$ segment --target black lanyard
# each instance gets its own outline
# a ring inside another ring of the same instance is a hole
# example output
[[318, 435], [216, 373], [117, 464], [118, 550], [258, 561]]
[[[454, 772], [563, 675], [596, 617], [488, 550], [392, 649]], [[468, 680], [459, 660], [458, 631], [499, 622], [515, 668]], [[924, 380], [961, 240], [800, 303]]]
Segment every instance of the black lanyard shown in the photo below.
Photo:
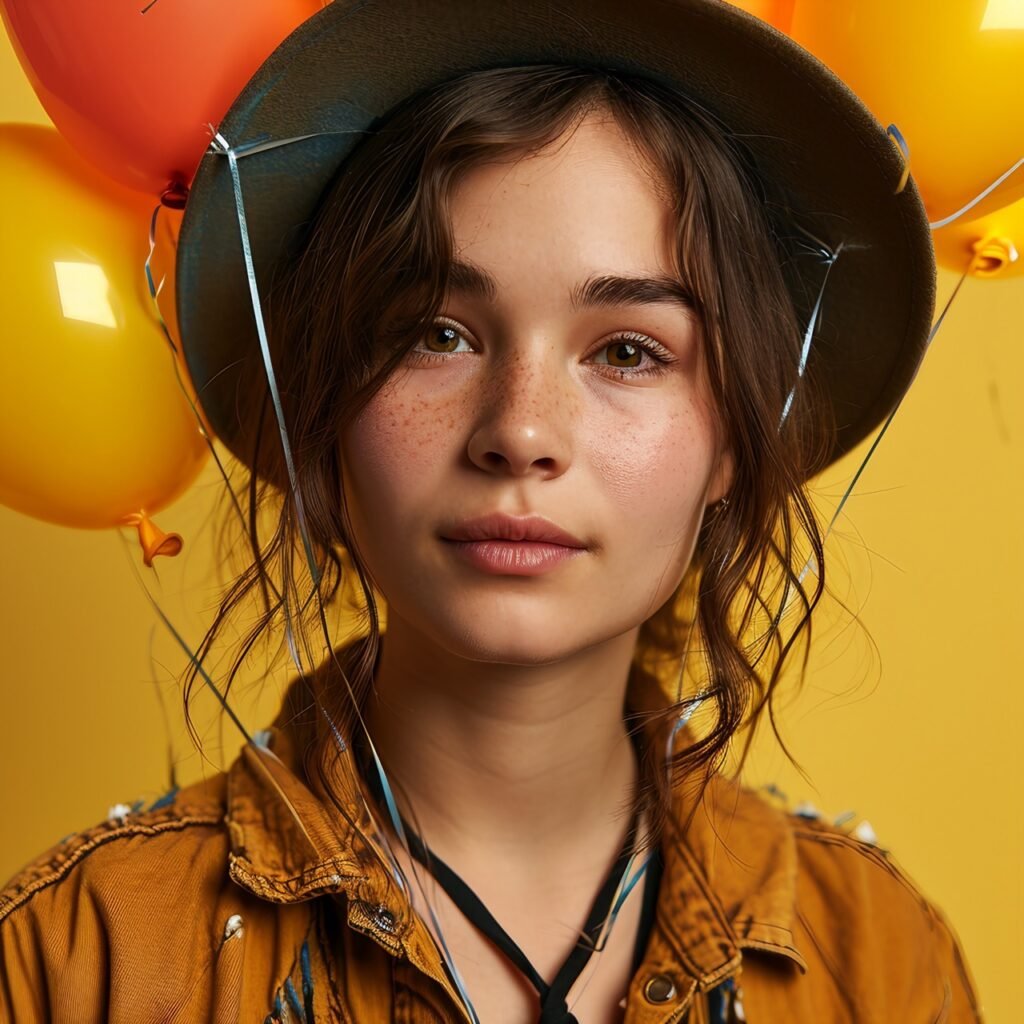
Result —
[[[591, 942], [578, 941], [561, 966], [550, 984], [546, 983], [519, 947], [495, 919], [468, 885], [443, 861], [431, 852], [402, 816], [401, 823], [407, 837], [411, 854], [428, 869], [470, 922], [497, 946], [534, 986], [540, 996], [541, 1008], [538, 1024], [578, 1024], [567, 1005], [567, 994], [593, 954], [593, 949], [628, 865], [638, 823], [634, 815], [627, 837], [616, 861], [593, 901], [584, 929]], [[643, 909], [633, 957], [634, 971], [639, 964], [653, 920], [661, 872], [661, 856], [656, 852], [645, 872]], [[364, 775], [381, 806], [386, 806], [380, 780], [375, 768], [364, 763]]]

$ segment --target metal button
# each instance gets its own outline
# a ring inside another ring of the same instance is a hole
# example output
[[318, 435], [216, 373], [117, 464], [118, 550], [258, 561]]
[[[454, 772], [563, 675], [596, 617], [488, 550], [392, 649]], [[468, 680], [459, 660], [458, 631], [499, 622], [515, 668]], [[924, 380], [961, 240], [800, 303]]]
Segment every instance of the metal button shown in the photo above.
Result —
[[390, 933], [394, 931], [396, 926], [396, 922], [394, 914], [383, 904], [380, 904], [375, 907], [371, 908], [370, 913], [371, 918], [376, 925], [384, 931]]
[[382, 902], [371, 902], [362, 900], [352, 901], [350, 912], [350, 921], [354, 918], [361, 923], [365, 922], [375, 929], [390, 934], [395, 934], [399, 929], [399, 921], [397, 915]]
[[676, 995], [676, 989], [672, 978], [665, 974], [657, 974], [648, 979], [644, 988], [644, 995], [649, 1002], [656, 1003], [664, 1003], [673, 999]]

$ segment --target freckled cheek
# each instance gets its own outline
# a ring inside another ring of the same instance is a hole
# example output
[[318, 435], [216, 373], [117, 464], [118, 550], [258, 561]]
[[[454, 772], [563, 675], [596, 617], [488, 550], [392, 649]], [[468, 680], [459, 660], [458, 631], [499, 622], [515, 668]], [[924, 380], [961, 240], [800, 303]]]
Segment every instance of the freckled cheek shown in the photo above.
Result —
[[600, 480], [607, 496], [626, 522], [643, 523], [649, 537], [653, 534], [677, 535], [679, 530], [700, 508], [708, 478], [713, 449], [709, 426], [694, 410], [656, 404], [639, 415], [635, 409], [630, 414], [608, 418], [586, 430], [588, 458]]
[[357, 499], [361, 496], [373, 503], [383, 500], [391, 502], [394, 512], [404, 505], [415, 505], [416, 494], [433, 486], [443, 468], [451, 465], [453, 439], [457, 437], [456, 426], [464, 412], [458, 396], [439, 397], [434, 394], [428, 399], [413, 389], [382, 391], [373, 398], [347, 432], [343, 442], [346, 466]]

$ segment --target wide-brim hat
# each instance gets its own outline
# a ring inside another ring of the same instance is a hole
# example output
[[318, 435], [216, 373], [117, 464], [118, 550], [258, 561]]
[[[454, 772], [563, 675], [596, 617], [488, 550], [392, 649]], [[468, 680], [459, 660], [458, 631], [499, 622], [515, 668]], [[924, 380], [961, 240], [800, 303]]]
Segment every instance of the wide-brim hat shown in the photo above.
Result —
[[[850, 449], [885, 418], [907, 389], [925, 350], [935, 303], [935, 262], [928, 219], [912, 178], [904, 181], [904, 161], [886, 130], [839, 78], [789, 37], [753, 16], [718, 0], [412, 0], [334, 0], [284, 40], [253, 76], [218, 126], [221, 139], [241, 151], [247, 144], [302, 139], [253, 151], [236, 162], [257, 287], [265, 287], [282, 261], [294, 257], [294, 246], [340, 166], [366, 130], [407, 96], [468, 71], [538, 63], [577, 64], [638, 72], [672, 84], [715, 115], [745, 143], [765, 180], [784, 183], [788, 205], [801, 230], [841, 256], [830, 266], [810, 257], [797, 301], [804, 314], [827, 269], [829, 274], [810, 358], [831, 402], [837, 430], [833, 459]], [[228, 158], [213, 149], [205, 155], [191, 184], [176, 254], [176, 309], [184, 355], [204, 412], [220, 439], [244, 459], [239, 389], [254, 378], [243, 367], [262, 356]]]

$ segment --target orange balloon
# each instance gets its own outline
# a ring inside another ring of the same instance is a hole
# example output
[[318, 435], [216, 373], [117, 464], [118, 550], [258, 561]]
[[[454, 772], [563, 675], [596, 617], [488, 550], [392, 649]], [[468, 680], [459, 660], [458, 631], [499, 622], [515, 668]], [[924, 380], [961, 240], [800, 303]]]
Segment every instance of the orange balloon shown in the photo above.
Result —
[[154, 314], [164, 321], [171, 343], [177, 351], [181, 353], [181, 344], [175, 309], [175, 271], [177, 243], [183, 216], [182, 211], [161, 206], [157, 215], [149, 270], [155, 292]]
[[177, 361], [156, 320], [143, 270], [148, 248], [147, 230], [155, 201], [115, 184], [80, 159], [56, 131], [38, 125], [0, 124], [0, 307], [4, 312], [0, 349], [0, 503], [50, 522], [86, 527], [113, 527], [154, 512], [182, 493], [200, 470], [209, 449], [175, 371], [176, 364], [186, 388], [191, 389], [183, 362]]
[[[910, 147], [910, 170], [922, 194], [932, 222], [957, 212], [1024, 156], [1024, 104], [1021, 80], [1024, 67], [1024, 3], [1019, 0], [957, 0], [951, 3], [934, 3], [923, 0], [857, 0], [852, 4], [829, 0], [795, 0], [790, 35], [830, 67], [856, 92], [883, 125], [895, 123]], [[1024, 165], [965, 216], [977, 217], [1024, 196]]]
[[792, 16], [793, 0], [730, 0], [733, 6], [738, 7], [783, 31], [788, 33]]
[[937, 261], [944, 266], [961, 273], [966, 270], [972, 276], [982, 278], [1006, 278], [1024, 275], [1024, 198], [979, 218], [965, 222], [957, 221], [932, 233]]
[[54, 124], [79, 152], [116, 181], [158, 197], [174, 181], [189, 183], [211, 139], [206, 123], [218, 123], [256, 69], [288, 34], [325, 5], [321, 0], [113, 0], [0, 0], [0, 8], [17, 57]]

